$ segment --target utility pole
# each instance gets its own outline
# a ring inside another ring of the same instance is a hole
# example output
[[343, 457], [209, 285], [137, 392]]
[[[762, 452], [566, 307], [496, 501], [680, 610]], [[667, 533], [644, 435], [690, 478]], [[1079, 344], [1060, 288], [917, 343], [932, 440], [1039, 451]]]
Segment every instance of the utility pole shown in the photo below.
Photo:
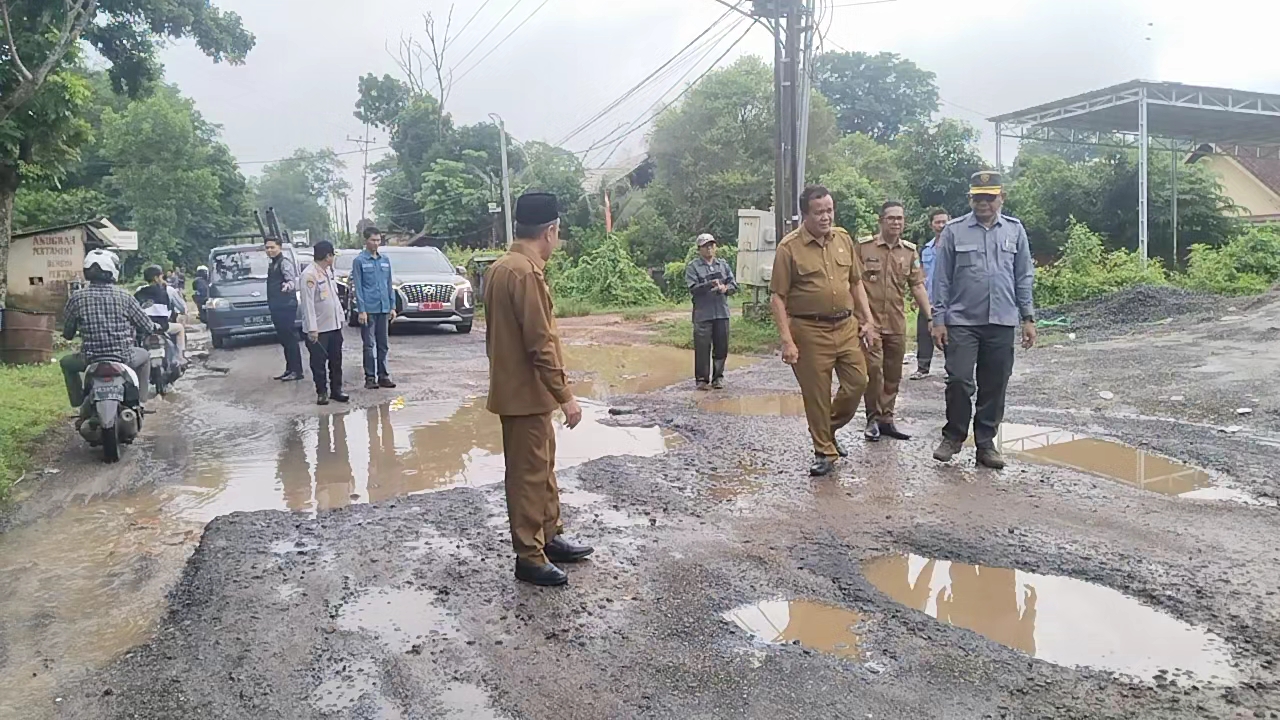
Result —
[[495, 120], [499, 130], [500, 139], [502, 177], [502, 202], [504, 210], [504, 228], [507, 247], [511, 246], [513, 240], [512, 233], [511, 195], [507, 143], [507, 136], [503, 119], [495, 113], [490, 113], [489, 117]]
[[808, 114], [803, 105], [800, 62], [804, 51], [802, 47], [802, 31], [807, 35], [813, 32], [813, 28], [807, 25], [806, 0], [753, 0], [753, 15], [769, 20], [774, 36], [774, 80], [776, 131], [775, 138], [775, 231], [779, 240], [799, 225], [798, 198], [803, 182], [803, 162], [800, 157], [802, 142], [807, 142], [807, 134], [801, 130], [801, 124]]
[[362, 181], [362, 189], [361, 220], [367, 218], [367, 191], [368, 169], [369, 165], [368, 160], [369, 146], [377, 141], [370, 138], [370, 127], [366, 122], [365, 129], [365, 137], [362, 139], [348, 136], [346, 140], [362, 146], [363, 154]]

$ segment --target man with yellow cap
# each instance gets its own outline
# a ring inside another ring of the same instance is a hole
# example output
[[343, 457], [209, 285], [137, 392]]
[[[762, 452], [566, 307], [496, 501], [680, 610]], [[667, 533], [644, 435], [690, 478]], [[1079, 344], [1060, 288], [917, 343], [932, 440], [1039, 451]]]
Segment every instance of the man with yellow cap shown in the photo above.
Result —
[[486, 408], [501, 417], [505, 469], [504, 480], [512, 544], [516, 555], [515, 578], [540, 586], [565, 585], [568, 576], [553, 563], [577, 562], [592, 554], [593, 548], [572, 543], [561, 535], [559, 492], [554, 470], [556, 446], [552, 414], [558, 407], [564, 413], [567, 427], [573, 429], [581, 421], [582, 412], [568, 385], [552, 303], [544, 273], [545, 264], [560, 242], [557, 196], [546, 193], [527, 193], [519, 197], [515, 209], [515, 239], [508, 252], [487, 270], [483, 285], [486, 314], [486, 343], [490, 366], [490, 388]]
[[[1000, 173], [982, 170], [971, 177], [970, 202], [972, 212], [947, 223], [937, 241], [934, 272], [929, 296], [933, 304], [932, 336], [936, 347], [945, 351], [947, 421], [933, 458], [943, 462], [952, 460], [968, 437], [971, 417], [978, 464], [1000, 470], [1006, 464], [995, 442], [1004, 413], [1006, 391], [1014, 362], [1016, 333], [1021, 324], [1022, 345], [1029, 350], [1036, 340], [1033, 298], [1034, 274], [1027, 233], [1019, 220], [1001, 214], [1004, 198]], [[976, 391], [976, 413], [972, 402]]]

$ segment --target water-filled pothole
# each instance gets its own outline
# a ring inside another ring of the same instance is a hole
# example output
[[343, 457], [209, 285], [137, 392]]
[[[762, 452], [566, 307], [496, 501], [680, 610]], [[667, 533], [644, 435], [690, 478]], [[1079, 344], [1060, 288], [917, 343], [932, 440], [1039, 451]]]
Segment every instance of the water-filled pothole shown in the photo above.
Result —
[[864, 574], [873, 585], [898, 602], [947, 623], [972, 630], [996, 642], [1045, 661], [1066, 666], [1092, 667], [1141, 678], [1153, 678], [1163, 670], [1167, 676], [1194, 678], [1197, 682], [1227, 684], [1236, 680], [1228, 644], [1217, 635], [1177, 619], [1110, 588], [1067, 577], [1040, 575], [1017, 570], [929, 559], [914, 555], [893, 555], [872, 559], [864, 565]]
[[1053, 428], [1006, 423], [1000, 426], [998, 441], [1003, 453], [1031, 462], [1060, 466], [1095, 475], [1158, 493], [1196, 499], [1250, 502], [1254, 499], [1244, 492], [1215, 485], [1211, 476], [1206, 471], [1118, 442]]
[[803, 417], [805, 413], [802, 396], [798, 393], [782, 394], [747, 395], [724, 397], [708, 397], [697, 404], [701, 410], [714, 413], [753, 416], [786, 416]]
[[[576, 395], [606, 401], [613, 396], [646, 393], [684, 381], [689, 382], [688, 389], [692, 388], [694, 369], [692, 351], [665, 346], [582, 345], [564, 345], [565, 364], [571, 373], [585, 372], [590, 378], [574, 381], [573, 386]], [[741, 368], [759, 362], [758, 358], [735, 355], [728, 357], [726, 368], [730, 370]]]
[[845, 658], [861, 658], [860, 641], [855, 629], [862, 619], [858, 614], [837, 606], [806, 600], [769, 600], [738, 607], [724, 613], [724, 618], [763, 642], [771, 644], [797, 644], [816, 651]]
[[447, 612], [434, 604], [435, 595], [427, 591], [412, 589], [375, 588], [364, 592], [356, 599], [343, 606], [337, 620], [338, 628], [349, 631], [370, 633], [393, 652], [408, 652], [414, 645], [434, 637], [456, 637], [459, 631], [455, 622]]

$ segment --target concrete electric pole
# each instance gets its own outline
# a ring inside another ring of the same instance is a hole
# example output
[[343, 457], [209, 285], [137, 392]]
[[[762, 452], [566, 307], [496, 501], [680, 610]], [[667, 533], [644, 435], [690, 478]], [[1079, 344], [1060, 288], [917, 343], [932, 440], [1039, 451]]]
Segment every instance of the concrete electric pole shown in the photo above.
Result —
[[508, 248], [512, 243], [512, 232], [511, 195], [507, 143], [507, 136], [503, 119], [495, 113], [490, 113], [489, 117], [495, 120], [500, 133], [501, 164], [502, 170], [502, 190], [503, 198], [505, 239]]
[[367, 191], [368, 169], [368, 159], [369, 147], [377, 141], [370, 139], [369, 130], [369, 125], [365, 124], [366, 133], [364, 139], [347, 137], [347, 141], [355, 143], [362, 146], [363, 154], [362, 185], [361, 220], [367, 219]]
[[775, 143], [775, 230], [779, 239], [799, 225], [798, 196], [804, 183], [801, 145], [807, 138], [800, 125], [807, 117], [807, 98], [802, 98], [802, 84], [801, 57], [806, 54], [804, 46], [811, 43], [812, 32], [811, 13], [806, 11], [810, 0], [753, 0], [752, 15], [767, 21], [774, 36], [774, 81], [776, 126]]

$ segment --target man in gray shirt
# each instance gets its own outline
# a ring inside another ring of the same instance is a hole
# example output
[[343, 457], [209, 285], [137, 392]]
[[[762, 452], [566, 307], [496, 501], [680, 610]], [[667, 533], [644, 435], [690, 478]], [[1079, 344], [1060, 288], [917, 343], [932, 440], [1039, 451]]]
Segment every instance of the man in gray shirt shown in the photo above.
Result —
[[[968, 436], [971, 417], [978, 463], [994, 469], [1003, 469], [1005, 462], [995, 443], [1004, 412], [1007, 385], [1013, 369], [1015, 333], [1021, 323], [1023, 348], [1031, 348], [1036, 340], [1033, 302], [1034, 272], [1027, 235], [1020, 221], [1001, 214], [1004, 197], [999, 172], [981, 171], [971, 176], [970, 203], [972, 212], [949, 222], [938, 239], [930, 297], [933, 304], [932, 336], [936, 347], [945, 351], [947, 421], [933, 458], [946, 463], [958, 453]], [[975, 413], [972, 402], [975, 391], [975, 368], [977, 401]]]
[[695, 356], [695, 377], [698, 390], [721, 389], [723, 385], [723, 373], [728, 353], [729, 317], [728, 296], [735, 293], [738, 287], [731, 268], [725, 260], [716, 257], [717, 243], [712, 235], [704, 233], [697, 237], [698, 256], [689, 263], [686, 269], [686, 282], [692, 295]]

